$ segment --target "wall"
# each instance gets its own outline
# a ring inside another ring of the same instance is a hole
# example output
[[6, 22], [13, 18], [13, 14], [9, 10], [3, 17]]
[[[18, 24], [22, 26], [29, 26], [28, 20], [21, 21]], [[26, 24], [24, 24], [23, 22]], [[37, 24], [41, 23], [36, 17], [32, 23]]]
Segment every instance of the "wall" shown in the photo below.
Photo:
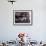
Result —
[[[6, 0], [0, 0], [0, 41], [3, 40], [12, 40], [10, 39], [14, 40], [15, 40], [15, 39], [17, 36], [18, 32], [25, 32], [30, 34], [32, 39], [35, 40], [40, 41], [41, 40], [45, 41], [46, 39], [46, 0], [17, 0], [16, 3], [15, 2], [13, 6], [10, 2], [9, 2]], [[33, 25], [31, 26], [14, 26], [13, 23], [13, 9], [16, 10], [14, 9], [19, 10], [24, 10], [22, 9], [29, 10], [33, 10]]]

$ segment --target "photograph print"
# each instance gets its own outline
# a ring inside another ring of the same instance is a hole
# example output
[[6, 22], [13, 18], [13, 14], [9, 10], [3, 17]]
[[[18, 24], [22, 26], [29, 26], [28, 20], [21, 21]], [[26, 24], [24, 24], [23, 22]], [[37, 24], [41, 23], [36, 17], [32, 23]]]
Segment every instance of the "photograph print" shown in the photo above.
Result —
[[17, 24], [22, 25], [27, 24], [25, 25], [29, 24], [32, 24], [32, 10], [14, 10], [13, 13], [13, 24], [16, 24], [19, 25]]

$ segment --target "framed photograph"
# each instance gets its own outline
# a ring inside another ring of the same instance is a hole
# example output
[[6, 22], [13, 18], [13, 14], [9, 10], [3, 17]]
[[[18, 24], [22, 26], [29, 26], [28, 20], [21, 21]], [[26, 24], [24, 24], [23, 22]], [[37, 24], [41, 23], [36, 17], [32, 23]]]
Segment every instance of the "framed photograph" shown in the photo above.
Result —
[[32, 25], [32, 10], [13, 10], [13, 24], [16, 25]]

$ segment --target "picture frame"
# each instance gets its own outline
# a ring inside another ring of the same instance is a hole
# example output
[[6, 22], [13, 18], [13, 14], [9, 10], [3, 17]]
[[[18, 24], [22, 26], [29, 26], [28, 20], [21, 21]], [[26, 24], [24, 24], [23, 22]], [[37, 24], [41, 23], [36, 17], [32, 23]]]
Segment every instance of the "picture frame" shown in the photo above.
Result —
[[32, 25], [33, 23], [33, 15], [32, 12], [33, 14], [32, 10], [13, 10], [13, 25]]

